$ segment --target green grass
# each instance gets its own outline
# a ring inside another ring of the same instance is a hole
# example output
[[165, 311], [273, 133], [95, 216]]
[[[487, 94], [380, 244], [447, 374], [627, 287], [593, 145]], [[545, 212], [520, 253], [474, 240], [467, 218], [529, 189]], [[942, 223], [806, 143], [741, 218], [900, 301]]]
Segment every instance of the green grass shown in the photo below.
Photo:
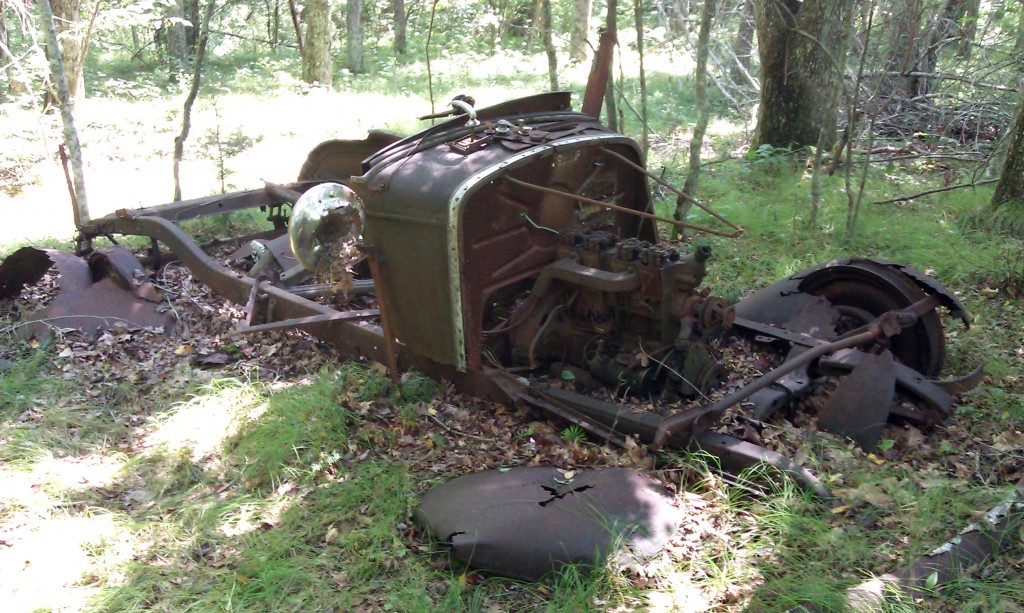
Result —
[[228, 451], [242, 467], [242, 475], [250, 487], [273, 487], [300, 475], [312, 476], [309, 472], [320, 466], [328, 466], [346, 440], [348, 430], [355, 420], [352, 413], [339, 404], [341, 388], [338, 377], [323, 371], [308, 384], [299, 386], [271, 395], [267, 401], [265, 411], [248, 427], [243, 426], [236, 438], [228, 443]]
[[[954, 484], [930, 488], [919, 488], [912, 479], [913, 471], [908, 470], [901, 480], [891, 476], [879, 478], [879, 474], [847, 475], [848, 485], [863, 483], [878, 485], [881, 496], [890, 498], [887, 506], [866, 505], [837, 515], [822, 507], [821, 503], [787, 484], [776, 481], [772, 492], [763, 498], [734, 497], [725, 505], [740, 541], [722, 549], [712, 545], [702, 565], [720, 571], [711, 577], [723, 586], [751, 580], [749, 574], [755, 568], [762, 580], [747, 606], [757, 611], [784, 611], [808, 602], [828, 611], [844, 611], [846, 589], [896, 568], [926, 553], [972, 521], [974, 511], [991, 507], [1005, 496], [1005, 491]], [[996, 582], [974, 582], [981, 591], [960, 590], [960, 586], [943, 586], [935, 597], [957, 610], [968, 602], [1001, 597], [1004, 592], [1019, 593], [1019, 588], [1006, 589]], [[894, 596], [888, 610], [918, 610]]]
[[23, 349], [0, 370], [0, 418], [7, 421], [15, 417], [21, 412], [34, 406], [39, 402], [39, 396], [44, 392], [52, 389], [57, 384], [54, 379], [39, 376], [48, 365], [49, 357], [45, 348], [36, 349]]

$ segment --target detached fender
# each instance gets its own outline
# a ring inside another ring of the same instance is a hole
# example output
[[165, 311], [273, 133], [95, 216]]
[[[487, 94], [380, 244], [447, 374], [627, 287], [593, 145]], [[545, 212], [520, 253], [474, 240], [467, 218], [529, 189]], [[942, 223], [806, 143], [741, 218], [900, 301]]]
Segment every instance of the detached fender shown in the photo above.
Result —
[[380, 130], [371, 130], [365, 139], [357, 140], [330, 140], [319, 144], [309, 153], [299, 173], [299, 180], [330, 180], [347, 182], [350, 177], [362, 175], [364, 171], [361, 162], [384, 148], [402, 139], [400, 135]]

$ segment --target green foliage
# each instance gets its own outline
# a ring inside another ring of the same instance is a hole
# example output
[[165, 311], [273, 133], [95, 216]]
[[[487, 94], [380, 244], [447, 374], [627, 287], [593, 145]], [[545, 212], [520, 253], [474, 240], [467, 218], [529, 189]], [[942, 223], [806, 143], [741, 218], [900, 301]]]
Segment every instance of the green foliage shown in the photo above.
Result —
[[564, 442], [571, 444], [578, 444], [583, 442], [586, 438], [586, 434], [582, 427], [576, 424], [572, 424], [561, 431], [561, 437]]
[[776, 147], [770, 144], [765, 143], [758, 146], [758, 147], [747, 152], [746, 158], [755, 164], [769, 167], [780, 162], [780, 159], [786, 157], [793, 155], [793, 150], [788, 147]]
[[438, 383], [433, 379], [415, 371], [410, 371], [402, 374], [399, 386], [399, 400], [406, 403], [423, 403], [432, 399], [438, 390]]

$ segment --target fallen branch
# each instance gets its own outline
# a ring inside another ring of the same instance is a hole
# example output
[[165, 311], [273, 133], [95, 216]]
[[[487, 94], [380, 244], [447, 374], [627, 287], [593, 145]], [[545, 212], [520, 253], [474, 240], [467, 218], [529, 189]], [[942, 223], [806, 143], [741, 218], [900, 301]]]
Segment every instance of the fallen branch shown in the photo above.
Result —
[[893, 157], [881, 157], [869, 160], [863, 159], [854, 161], [854, 164], [868, 163], [891, 162], [909, 160], [944, 160], [970, 162], [983, 162], [984, 159], [977, 157], [970, 157], [963, 155], [929, 154], [916, 154], [914, 155], [904, 155]]
[[949, 191], [964, 188], [972, 188], [997, 182], [998, 178], [962, 184], [928, 190], [910, 195], [890, 199], [881, 201], [874, 201], [873, 204], [886, 204], [907, 201], [920, 197], [937, 193]]
[[[210, 33], [238, 39], [249, 42], [253, 42], [268, 45], [273, 44], [272, 41], [258, 38], [251, 37], [235, 34], [231, 32], [211, 29]], [[282, 41], [275, 44], [288, 48], [299, 49], [299, 45]]]
[[455, 435], [468, 437], [483, 442], [495, 443], [500, 442], [499, 439], [495, 438], [486, 437], [458, 430], [449, 426], [436, 416], [426, 413], [425, 416], [432, 420], [446, 431]]
[[915, 77], [932, 78], [940, 80], [948, 80], [966, 83], [974, 87], [992, 89], [997, 91], [1012, 92], [1017, 92], [1018, 88], [992, 83], [988, 83], [955, 74], [934, 72], [908, 71], [910, 72], [891, 71], [869, 75], [873, 78], [886, 76], [899, 77]]

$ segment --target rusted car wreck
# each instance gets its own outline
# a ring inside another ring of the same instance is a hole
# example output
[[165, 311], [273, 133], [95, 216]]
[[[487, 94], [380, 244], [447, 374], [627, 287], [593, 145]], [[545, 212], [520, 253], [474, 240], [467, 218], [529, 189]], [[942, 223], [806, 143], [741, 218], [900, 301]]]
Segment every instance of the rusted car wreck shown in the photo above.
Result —
[[[57, 263], [63, 287], [91, 292], [104, 308], [82, 313], [93, 320], [127, 319], [162, 326], [143, 265], [122, 249], [93, 250], [94, 239], [121, 235], [149, 237], [152, 244], [147, 264], [175, 257], [221, 296], [246, 307], [241, 332], [299, 329], [331, 342], [348, 358], [384, 362], [393, 374], [412, 367], [478, 396], [509, 404], [523, 403], [584, 428], [599, 440], [623, 444], [628, 436], [653, 447], [700, 448], [720, 458], [723, 469], [736, 472], [761, 461], [773, 465], [823, 496], [829, 493], [811, 474], [782, 455], [715, 430], [724, 411], [741, 403], [752, 420], [765, 420], [792, 400], [810, 392], [820, 375], [844, 375], [818, 420], [819, 426], [852, 438], [866, 448], [874, 446], [889, 418], [927, 425], [948, 417], [954, 394], [978, 382], [979, 371], [958, 381], [936, 381], [946, 354], [939, 307], [968, 323], [958, 298], [932, 278], [901, 264], [865, 258], [840, 259], [807, 269], [730, 305], [702, 286], [712, 253], [706, 246], [688, 252], [659, 240], [656, 223], [680, 224], [653, 215], [649, 180], [662, 181], [646, 170], [640, 146], [631, 138], [608, 130], [597, 118], [607, 73], [597, 67], [578, 113], [572, 110], [568, 92], [536, 95], [477, 110], [468, 98], [453, 99], [448, 120], [406, 138], [375, 131], [362, 141], [327, 141], [311, 151], [296, 182], [118, 213], [93, 220], [77, 208], [78, 257], [28, 248], [11, 256], [0, 269], [0, 295], [13, 295]], [[254, 208], [266, 211], [276, 230], [242, 248], [256, 263], [245, 274], [210, 257], [178, 224], [186, 220]], [[779, 355], [777, 367], [735, 389], [721, 389], [726, 376], [719, 348], [738, 335]], [[330, 265], [335, 245], [345, 241], [359, 250], [346, 284], [310, 283], [312, 272]], [[717, 227], [697, 230], [736, 237], [740, 229], [713, 213]], [[642, 410], [621, 398], [639, 398], [666, 409], [662, 413]], [[57, 305], [59, 318], [75, 316], [74, 307]], [[132, 293], [130, 301], [109, 298], [116, 291]]]
[[[394, 372], [414, 368], [472, 393], [504, 403], [524, 403], [581, 426], [599, 439], [621, 444], [628, 435], [654, 446], [697, 446], [720, 457], [730, 471], [765, 460], [820, 491], [812, 476], [779, 455], [713, 431], [722, 411], [743, 401], [754, 419], [763, 419], [809, 389], [821, 373], [855, 373], [855, 394], [840, 390], [821, 423], [870, 447], [889, 416], [927, 425], [948, 416], [952, 394], [976, 382], [978, 373], [956, 382], [935, 382], [946, 356], [939, 306], [968, 323], [959, 300], [935, 280], [904, 265], [872, 259], [850, 258], [811, 267], [731, 305], [702, 288], [711, 252], [706, 246], [686, 253], [658, 239], [656, 222], [681, 223], [653, 215], [648, 173], [637, 142], [605, 128], [597, 119], [603, 80], [596, 68], [579, 113], [571, 110], [569, 93], [540, 94], [477, 110], [466, 97], [453, 100], [449, 120], [406, 138], [375, 131], [362, 141], [327, 141], [311, 151], [296, 182], [117, 213], [96, 220], [75, 209], [79, 252], [88, 262], [57, 252], [26, 249], [7, 259], [0, 273], [0, 294], [12, 296], [56, 262], [63, 286], [109, 293], [119, 287], [134, 294], [136, 303], [115, 305], [157, 326], [164, 318], [141, 315], [153, 299], [143, 266], [123, 249], [92, 250], [94, 238], [126, 235], [149, 237], [153, 243], [148, 263], [158, 263], [164, 246], [221, 296], [247, 307], [243, 332], [299, 328], [333, 343], [349, 358], [383, 362]], [[265, 209], [277, 232], [247, 248], [257, 262], [246, 275], [209, 257], [178, 225], [181, 221], [253, 208]], [[716, 347], [736, 334], [773, 347], [786, 357], [777, 368], [712, 402], [708, 398], [726, 377]], [[347, 238], [356, 242], [360, 256], [345, 286], [306, 283], [314, 271], [328, 263], [332, 243]], [[603, 385], [623, 394], [685, 407], [669, 416], [637, 411], [626, 404], [595, 398], [586, 388]], [[726, 229], [696, 230], [735, 237], [741, 230], [715, 214]], [[574, 379], [575, 386], [550, 385], [548, 372]], [[377, 308], [356, 307], [356, 297], [370, 294]], [[891, 402], [897, 392], [914, 400], [913, 404]], [[114, 311], [105, 320], [129, 317]]]

